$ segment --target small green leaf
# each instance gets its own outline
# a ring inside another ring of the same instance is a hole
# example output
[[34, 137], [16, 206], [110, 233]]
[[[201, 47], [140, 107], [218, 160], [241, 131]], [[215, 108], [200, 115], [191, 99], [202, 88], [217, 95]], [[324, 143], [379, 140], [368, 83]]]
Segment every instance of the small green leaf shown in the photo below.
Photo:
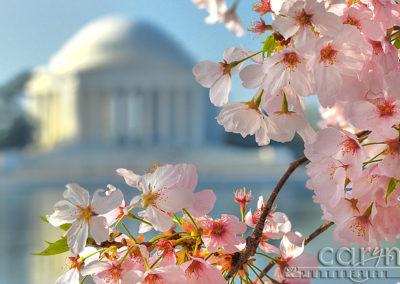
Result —
[[48, 223], [49, 223], [47, 218], [43, 216], [40, 216], [40, 219], [45, 222]]
[[70, 228], [72, 224], [69, 223], [61, 225], [58, 227], [65, 231], [69, 230], [69, 228]]
[[[63, 224], [58, 227], [65, 231], [69, 230], [69, 228], [70, 228], [72, 224], [69, 223]], [[48, 223], [49, 223], [48, 219], [45, 217], [44, 216], [40, 216], [40, 219], [45, 222]]]
[[388, 198], [392, 192], [396, 189], [396, 187], [399, 182], [400, 181], [394, 178], [391, 178], [391, 179], [388, 186], [385, 198], [385, 202], [387, 205], [388, 199]]
[[275, 45], [275, 39], [273, 35], [271, 35], [273, 34], [269, 35], [263, 43], [263, 56], [266, 52], [268, 57], [270, 54], [274, 51]]
[[43, 255], [41, 256], [55, 255], [63, 253], [69, 251], [69, 248], [67, 242], [67, 236], [66, 238], [65, 236], [53, 243], [46, 241], [45, 241], [49, 246], [41, 252], [39, 253], [33, 253], [33, 255]]
[[394, 46], [398, 49], [400, 49], [400, 38], [396, 38], [396, 39], [393, 43]]

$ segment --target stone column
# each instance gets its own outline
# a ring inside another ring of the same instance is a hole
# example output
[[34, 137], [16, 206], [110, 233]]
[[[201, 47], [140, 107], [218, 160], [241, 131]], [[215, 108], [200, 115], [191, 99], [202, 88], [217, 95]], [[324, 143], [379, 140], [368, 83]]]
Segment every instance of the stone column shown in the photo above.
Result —
[[175, 140], [178, 145], [185, 145], [187, 142], [187, 106], [188, 108], [187, 102], [187, 98], [185, 92], [185, 90], [175, 90], [175, 92], [174, 97], [175, 95], [174, 102], [175, 107], [174, 109], [175, 131], [175, 135], [176, 139]]
[[154, 132], [153, 125], [153, 100], [152, 91], [150, 90], [143, 90], [142, 89], [141, 94], [143, 97], [143, 111], [142, 115], [143, 131], [143, 142], [145, 146], [149, 146], [153, 144], [152, 142], [153, 130]]
[[159, 132], [159, 144], [163, 146], [169, 146], [171, 143], [171, 131], [172, 127], [171, 118], [171, 107], [170, 90], [162, 88], [158, 92], [158, 110]]

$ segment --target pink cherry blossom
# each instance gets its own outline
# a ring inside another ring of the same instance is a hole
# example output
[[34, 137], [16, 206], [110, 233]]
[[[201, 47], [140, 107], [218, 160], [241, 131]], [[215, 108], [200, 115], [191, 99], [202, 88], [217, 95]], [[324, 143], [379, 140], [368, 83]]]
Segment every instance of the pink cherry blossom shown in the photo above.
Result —
[[345, 9], [344, 13], [341, 17], [344, 24], [352, 25], [356, 27], [367, 37], [372, 40], [379, 41], [383, 39], [386, 35], [386, 31], [383, 26], [382, 23], [378, 23], [373, 21], [373, 11], [361, 4], [357, 4]]
[[144, 275], [144, 281], [140, 283], [142, 284], [167, 284], [186, 283], [186, 280], [184, 272], [181, 267], [174, 265], [169, 266], [154, 268], [146, 271]]
[[400, 101], [388, 97], [384, 98], [377, 99], [370, 101], [359, 101], [349, 104], [346, 108], [346, 112], [349, 122], [359, 129], [370, 130], [375, 131], [385, 136], [392, 134], [392, 126], [400, 123]]
[[179, 266], [185, 271], [186, 281], [185, 283], [192, 284], [198, 284], [209, 283], [222, 284], [226, 283], [226, 281], [219, 270], [214, 266], [200, 258], [192, 257], [190, 260]]
[[289, 9], [285, 16], [277, 15], [272, 25], [273, 29], [285, 37], [285, 39], [294, 36], [295, 46], [301, 49], [305, 48], [305, 46], [310, 44], [310, 41], [315, 40], [313, 29], [324, 35], [336, 34], [340, 30], [341, 26], [340, 18], [334, 14], [326, 11], [324, 4], [315, 0], [306, 0], [304, 1], [296, 1]]
[[197, 219], [199, 223], [199, 227], [203, 229], [203, 233], [201, 237], [208, 251], [212, 252], [216, 252], [220, 249], [226, 253], [233, 253], [239, 250], [237, 246], [244, 243], [244, 239], [235, 235], [242, 234], [246, 231], [247, 227], [245, 224], [241, 223], [237, 217], [233, 215], [222, 214], [221, 219], [217, 219], [213, 220], [211, 217], [207, 216], [202, 217]]
[[292, 48], [286, 48], [270, 56], [266, 59], [263, 65], [263, 70], [266, 75], [262, 85], [265, 90], [269, 90], [269, 94], [276, 95], [285, 87], [290, 85], [294, 92], [295, 93], [301, 96], [308, 96], [312, 93], [310, 75], [307, 59]]
[[314, 65], [315, 74], [316, 90], [320, 102], [323, 107], [331, 107], [335, 104], [336, 98], [343, 85], [344, 75], [355, 76], [362, 70], [365, 60], [370, 54], [370, 48], [359, 32], [356, 27], [348, 25], [344, 25], [341, 31], [333, 37], [323, 37], [318, 39], [315, 47], [317, 54]]

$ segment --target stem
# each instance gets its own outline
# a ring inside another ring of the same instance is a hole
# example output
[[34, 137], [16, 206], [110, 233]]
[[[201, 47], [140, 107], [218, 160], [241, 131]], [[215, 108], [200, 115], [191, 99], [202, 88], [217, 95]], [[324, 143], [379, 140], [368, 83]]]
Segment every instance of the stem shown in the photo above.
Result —
[[189, 238], [191, 238], [191, 236], [186, 236], [184, 237], [183, 237], [177, 240], [175, 244], [178, 244], [183, 241]]
[[[304, 245], [306, 245], [314, 239], [319, 235], [326, 231], [326, 230], [334, 224], [334, 222], [328, 221], [327, 221], [315, 230], [315, 231], [305, 238]], [[275, 262], [271, 261], [263, 270], [260, 274], [259, 276], [261, 277], [266, 276], [266, 275], [269, 271], [275, 264]], [[281, 255], [279, 255], [275, 258], [280, 259], [281, 257]]]
[[174, 233], [170, 235], [166, 236], [167, 235], [163, 235], [157, 236], [151, 239], [149, 242], [154, 242], [159, 239], [163, 238], [168, 239], [180, 234], [185, 233], [187, 232], [177, 232], [175, 233]]
[[141, 219], [138, 217], [132, 214], [130, 215], [132, 215], [131, 218], [137, 220], [150, 226], [152, 226], [152, 224], [142, 219]]
[[128, 234], [129, 237], [133, 240], [134, 240], [135, 243], [137, 243], [137, 241], [132, 235], [127, 228], [123, 222], [121, 224]]
[[124, 215], [120, 217], [114, 226], [114, 228], [118, 228], [117, 227], [125, 216], [126, 215]]
[[295, 170], [297, 168], [309, 160], [304, 156], [297, 160], [293, 161], [288, 168], [284, 174], [281, 178], [271, 194], [255, 228], [250, 236], [246, 240], [246, 248], [239, 260], [233, 268], [228, 273], [225, 278], [227, 280], [231, 278], [240, 268], [244, 264], [247, 262], [251, 255], [254, 255], [256, 251], [259, 244], [266, 219], [269, 213], [278, 194], [287, 180], [288, 180], [290, 176]]
[[272, 257], [266, 254], [258, 252], [254, 253], [260, 255], [261, 255], [265, 257], [266, 257], [272, 261], [275, 261], [273, 262], [277, 263], [277, 259], [274, 257]]
[[82, 263], [83, 262], [88, 258], [96, 254], [97, 253], [101, 252], [107, 249], [105, 248], [101, 248], [103, 249], [100, 249], [86, 256], [79, 258], [78, 262]]
[[88, 275], [84, 276], [83, 278], [79, 283], [79, 284], [83, 284], [86, 279], [88, 276]]
[[365, 166], [369, 164], [370, 163], [374, 162], [374, 160], [384, 153], [386, 150], [386, 149], [382, 151], [373, 157], [368, 161], [363, 163], [363, 166]]
[[387, 144], [384, 142], [369, 142], [371, 143], [361, 144], [361, 146], [363, 146], [376, 145]]
[[196, 233], [199, 234], [199, 229], [193, 218], [186, 209], [182, 209], [182, 210], [190, 219], [194, 226], [196, 230]]
[[163, 255], [162, 253], [157, 259], [151, 266], [150, 269], [154, 268], [157, 263], [162, 259]]
[[127, 251], [126, 253], [118, 264], [119, 268], [121, 266], [124, 261], [131, 251], [133, 247], [130, 247]]
[[259, 283], [263, 283], [264, 281], [262, 279], [254, 269], [252, 266], [254, 266], [252, 264], [248, 263], [248, 266], [253, 272], [256, 276], [261, 282]]
[[232, 68], [245, 61], [255, 56], [256, 55], [261, 53], [262, 51], [263, 50], [259, 51], [255, 53], [240, 60], [232, 62], [231, 64]]
[[196, 253], [198, 249], [198, 246], [200, 242], [200, 238], [199, 237], [196, 241], [194, 250], [193, 255], [196, 256]]

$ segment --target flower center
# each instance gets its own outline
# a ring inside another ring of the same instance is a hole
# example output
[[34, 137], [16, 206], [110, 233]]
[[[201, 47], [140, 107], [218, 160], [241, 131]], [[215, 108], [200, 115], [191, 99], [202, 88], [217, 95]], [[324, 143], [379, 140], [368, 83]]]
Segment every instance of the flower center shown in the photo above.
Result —
[[325, 63], [327, 62], [332, 65], [336, 60], [336, 58], [338, 51], [333, 48], [329, 42], [324, 48], [320, 50], [320, 58], [319, 63], [323, 62]]
[[258, 13], [261, 13], [261, 17], [262, 16], [269, 12], [272, 12], [270, 0], [260, 0], [260, 1], [256, 3], [253, 7], [254, 11]]
[[347, 15], [347, 17], [343, 22], [343, 24], [347, 24], [356, 26], [359, 30], [361, 26], [360, 25], [360, 21], [358, 19], [354, 18], [349, 15]]
[[105, 280], [110, 283], [118, 283], [122, 278], [122, 273], [123, 269], [118, 265], [112, 265], [105, 273]]
[[223, 68], [223, 73], [224, 75], [229, 74], [229, 76], [231, 76], [230, 72], [232, 68], [232, 66], [229, 62], [228, 64], [224, 58], [224, 61], [223, 62], [219, 62], [220, 66], [224, 67]]
[[80, 257], [78, 254], [77, 257], [67, 257], [66, 261], [66, 265], [68, 269], [73, 269], [77, 268], [79, 272], [80, 270], [81, 272], [82, 267], [84, 264], [84, 262], [79, 262], [77, 261], [81, 258]]
[[367, 40], [371, 45], [373, 49], [373, 53], [376, 55], [378, 55], [382, 53], [383, 51], [382, 43], [379, 41], [375, 41], [368, 39]]
[[80, 212], [80, 216], [79, 216], [78, 220], [82, 220], [82, 219], [86, 220], [86, 221], [88, 224], [91, 218], [92, 217], [97, 215], [98, 214], [94, 212], [91, 207], [91, 204], [89, 204], [86, 208], [78, 206], [77, 207]]
[[343, 156], [348, 153], [352, 153], [353, 156], [360, 148], [359, 144], [353, 139], [352, 138], [348, 138], [340, 144], [344, 146], [344, 149], [342, 149], [342, 154]]
[[361, 237], [361, 238], [365, 237], [369, 224], [369, 219], [363, 216], [358, 216], [352, 221], [349, 227], [349, 228], [352, 232], [356, 234], [357, 237]]
[[152, 190], [151, 185], [149, 185], [149, 189], [148, 193], [144, 194], [141, 195], [143, 202], [143, 208], [146, 208], [151, 205], [155, 205], [155, 201], [156, 201], [160, 194], [158, 193], [153, 193]]
[[191, 264], [189, 266], [186, 271], [189, 275], [194, 274], [197, 276], [199, 276], [200, 272], [203, 271], [204, 267], [203, 268], [204, 264], [199, 261], [195, 260], [193, 260]]
[[283, 60], [282, 58], [281, 63], [285, 64], [290, 70], [294, 69], [299, 63], [301, 63], [300, 59], [297, 53], [295, 52], [288, 52], [283, 55]]
[[312, 14], [308, 14], [303, 8], [300, 14], [295, 18], [301, 27], [307, 27], [312, 25], [312, 19], [313, 15]]
[[225, 226], [221, 220], [219, 221], [214, 222], [211, 229], [212, 233], [212, 234], [216, 235], [221, 236], [226, 232], [226, 230]]
[[162, 283], [162, 279], [159, 275], [155, 274], [148, 274], [144, 280], [144, 283], [149, 284], [160, 284]]
[[379, 102], [376, 106], [378, 112], [380, 116], [380, 117], [384, 117], [393, 116], [394, 114], [394, 112], [395, 104], [393, 104], [390, 102], [386, 100], [382, 101], [384, 102]]
[[387, 150], [388, 154], [395, 155], [400, 155], [400, 141], [398, 139], [394, 139], [386, 142], [386, 143], [388, 146]]

